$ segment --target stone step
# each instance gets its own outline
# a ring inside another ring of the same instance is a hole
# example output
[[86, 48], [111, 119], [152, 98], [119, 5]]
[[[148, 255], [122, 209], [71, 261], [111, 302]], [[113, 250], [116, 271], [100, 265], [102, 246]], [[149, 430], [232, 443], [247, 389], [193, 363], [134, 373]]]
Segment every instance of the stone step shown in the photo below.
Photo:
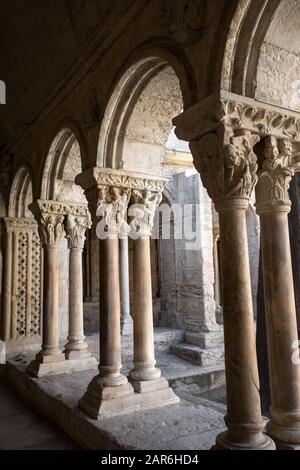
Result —
[[[179, 329], [175, 329], [160, 327], [154, 329], [154, 335], [155, 353], [156, 355], [169, 352], [172, 345], [177, 344], [182, 342], [184, 338], [184, 331]], [[132, 357], [133, 351], [133, 337], [129, 335], [121, 337], [122, 347], [122, 356], [123, 360], [125, 360]], [[86, 339], [89, 345], [90, 351], [97, 355], [98, 355], [99, 345], [99, 336], [97, 332], [92, 334], [87, 334]]]
[[173, 344], [171, 347], [170, 352], [175, 355], [183, 359], [204, 367], [213, 365], [220, 364], [224, 361], [224, 351], [222, 347], [214, 348], [203, 349], [195, 345], [184, 343], [180, 344]]

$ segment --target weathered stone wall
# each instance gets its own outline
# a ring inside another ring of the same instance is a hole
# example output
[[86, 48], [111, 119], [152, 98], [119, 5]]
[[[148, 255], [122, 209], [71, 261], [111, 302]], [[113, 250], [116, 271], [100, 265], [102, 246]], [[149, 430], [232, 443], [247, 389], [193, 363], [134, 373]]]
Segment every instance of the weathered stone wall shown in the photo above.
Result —
[[256, 98], [263, 101], [298, 111], [300, 111], [300, 51], [299, 47], [300, 27], [300, 5], [298, 0], [282, 0], [269, 29], [262, 45], [258, 67], [257, 78], [257, 85]]

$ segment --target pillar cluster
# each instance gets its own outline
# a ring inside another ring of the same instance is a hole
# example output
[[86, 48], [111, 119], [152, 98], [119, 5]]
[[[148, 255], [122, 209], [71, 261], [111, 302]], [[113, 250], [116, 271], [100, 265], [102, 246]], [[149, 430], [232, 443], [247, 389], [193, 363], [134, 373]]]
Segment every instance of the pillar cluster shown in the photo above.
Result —
[[[161, 372], [155, 365], [151, 282], [150, 239], [155, 211], [161, 199], [161, 193], [166, 183], [165, 179], [153, 178], [133, 173], [103, 168], [95, 168], [78, 176], [76, 182], [83, 187], [90, 206], [90, 210], [95, 220], [97, 234], [100, 246], [100, 354], [99, 373], [92, 381], [79, 403], [79, 407], [95, 418], [105, 415], [110, 415], [143, 407], [160, 406], [178, 402], [167, 381], [161, 377]], [[127, 265], [125, 246], [129, 235], [133, 238], [133, 273], [134, 281], [133, 304], [133, 332], [134, 336], [133, 359], [133, 368], [127, 377], [121, 373], [121, 290], [124, 286], [120, 282], [120, 262]]]
[[[222, 300], [224, 328], [227, 399], [226, 431], [217, 437], [216, 447], [220, 449], [270, 449], [279, 448], [299, 448], [300, 376], [299, 353], [287, 215], [291, 206], [288, 194], [289, 183], [299, 164], [299, 120], [296, 115], [283, 115], [281, 109], [222, 91], [218, 96], [212, 96], [189, 109], [174, 120], [178, 137], [189, 141], [195, 165], [219, 215], [221, 255]], [[261, 414], [252, 300], [245, 212], [248, 207], [250, 197], [255, 187], [257, 212], [261, 220], [261, 240], [263, 267], [271, 393], [270, 419], [266, 426]]]
[[[30, 207], [36, 219], [43, 249], [43, 321], [42, 346], [40, 351], [28, 367], [28, 371], [31, 375], [40, 376], [50, 373], [91, 366], [96, 361], [91, 356], [84, 338], [83, 325], [82, 259], [82, 254], [86, 231], [91, 225], [90, 215], [88, 211], [87, 205], [58, 203], [60, 202], [37, 200]], [[67, 341], [63, 351], [59, 342], [59, 284], [60, 280], [59, 265], [59, 253], [61, 240], [64, 236], [67, 238], [69, 251], [69, 331]]]

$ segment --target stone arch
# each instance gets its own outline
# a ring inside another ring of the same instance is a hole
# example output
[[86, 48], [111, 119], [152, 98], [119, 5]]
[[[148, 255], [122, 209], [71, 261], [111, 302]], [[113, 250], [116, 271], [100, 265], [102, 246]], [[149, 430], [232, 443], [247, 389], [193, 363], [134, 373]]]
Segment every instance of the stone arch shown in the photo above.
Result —
[[32, 217], [29, 207], [33, 200], [33, 186], [32, 181], [31, 170], [28, 165], [24, 164], [19, 167], [14, 177], [12, 184], [9, 199], [8, 217], [13, 217], [20, 217], [18, 218]]
[[[267, 0], [263, 2], [259, 0], [240, 0], [235, 11], [227, 38], [223, 61], [221, 81], [221, 89], [291, 109], [300, 110], [300, 83], [298, 79], [300, 67], [300, 52], [298, 47], [300, 28], [299, 2], [295, 0]], [[289, 71], [291, 83], [290, 88], [286, 86], [287, 69]]]
[[[180, 112], [184, 105], [180, 82], [173, 68], [162, 57], [149, 57], [140, 60], [129, 67], [119, 80], [111, 96], [101, 125], [98, 148], [97, 165], [114, 168], [121, 168], [133, 170], [134, 162], [128, 163], [130, 155], [145, 152], [146, 147], [151, 148], [152, 154], [158, 154], [160, 149], [164, 147], [172, 128], [172, 118]], [[162, 88], [165, 93], [165, 97], [159, 94]], [[161, 114], [160, 120], [158, 114], [159, 103]], [[168, 99], [174, 90], [172, 100]], [[173, 107], [169, 103], [177, 101]], [[145, 172], [151, 173], [147, 169], [141, 168]], [[139, 129], [139, 123], [141, 124], [143, 129]]]
[[254, 97], [255, 93], [256, 75], [257, 65], [261, 46], [267, 30], [278, 7], [280, 0], [267, 0], [263, 2], [259, 0], [240, 0], [237, 5], [230, 27], [225, 48], [222, 70], [221, 83], [221, 89], [239, 94]]
[[41, 190], [41, 199], [68, 202], [86, 202], [86, 200], [81, 187], [75, 184], [75, 179], [78, 174], [82, 172], [83, 165], [82, 160], [81, 146], [77, 137], [71, 128], [64, 127], [56, 135], [52, 142], [46, 158], [42, 179]]

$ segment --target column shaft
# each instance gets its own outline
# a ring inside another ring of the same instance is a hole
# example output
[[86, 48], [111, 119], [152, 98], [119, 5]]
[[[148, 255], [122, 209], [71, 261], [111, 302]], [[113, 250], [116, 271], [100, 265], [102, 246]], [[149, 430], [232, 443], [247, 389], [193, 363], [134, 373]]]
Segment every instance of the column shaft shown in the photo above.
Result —
[[69, 263], [69, 329], [68, 342], [65, 348], [65, 351], [67, 359], [88, 357], [91, 355], [87, 350], [88, 347], [85, 341], [83, 322], [83, 290], [82, 267], [82, 248], [70, 248]]
[[43, 338], [42, 349], [38, 356], [40, 360], [44, 356], [54, 356], [62, 354], [59, 348], [59, 317], [58, 319], [59, 311], [59, 280], [58, 276], [59, 268], [59, 248], [56, 246], [44, 246], [44, 275], [43, 298]]
[[121, 303], [121, 329], [122, 335], [132, 334], [132, 319], [130, 315], [130, 297], [129, 274], [129, 270], [128, 247], [128, 237], [120, 239], [120, 281]]
[[225, 419], [228, 428], [228, 432], [218, 436], [217, 443], [223, 448], [261, 448], [269, 443], [260, 432], [264, 426], [261, 417], [259, 389], [259, 384], [255, 343], [253, 310], [251, 288], [247, 237], [245, 213], [246, 206], [228, 208], [220, 211], [220, 232], [222, 267], [223, 289], [224, 333], [227, 398], [227, 415]]
[[300, 369], [299, 362], [292, 361], [292, 355], [297, 351], [298, 343], [297, 325], [294, 292], [287, 214], [290, 208], [286, 206], [287, 211], [280, 208], [276, 211], [261, 213], [261, 232], [266, 320], [271, 396], [271, 406], [270, 411], [271, 419], [267, 426], [268, 433], [278, 440], [293, 444], [300, 444]]
[[3, 320], [4, 341], [9, 341], [11, 337], [11, 317], [12, 297], [11, 299], [12, 293], [12, 251], [13, 247], [12, 238], [12, 231], [9, 230], [7, 233], [6, 250], [5, 268], [4, 287]]
[[121, 348], [120, 325], [120, 298], [119, 275], [119, 242], [117, 238], [113, 238], [100, 241], [100, 364], [99, 368], [101, 376], [123, 381], [124, 377], [120, 375], [121, 363]]
[[150, 242], [149, 237], [144, 237], [133, 241], [133, 280], [134, 298], [133, 302], [134, 336], [134, 369], [131, 373], [131, 377], [138, 380], [150, 380], [160, 376], [160, 371], [155, 368], [153, 326], [152, 291], [151, 274]]

